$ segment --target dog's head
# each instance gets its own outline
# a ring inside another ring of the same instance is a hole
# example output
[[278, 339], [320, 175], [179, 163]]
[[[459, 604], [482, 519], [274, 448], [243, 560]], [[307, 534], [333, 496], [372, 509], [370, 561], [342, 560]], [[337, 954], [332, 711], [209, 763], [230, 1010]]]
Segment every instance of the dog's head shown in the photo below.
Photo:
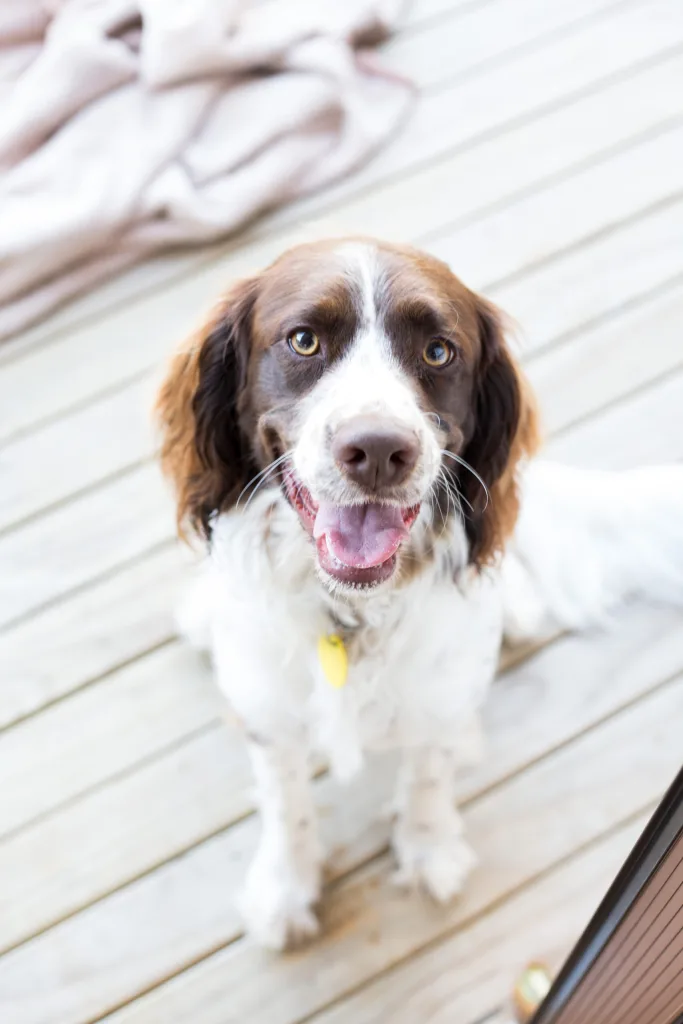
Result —
[[400, 563], [403, 543], [423, 507], [437, 528], [453, 514], [463, 517], [470, 563], [480, 566], [494, 558], [512, 529], [517, 515], [516, 462], [536, 445], [536, 423], [527, 388], [505, 344], [500, 315], [492, 305], [467, 289], [442, 262], [415, 250], [367, 240], [317, 242], [290, 250], [260, 275], [237, 284], [222, 301], [208, 323], [175, 359], [159, 397], [158, 411], [163, 431], [162, 461], [177, 486], [180, 522], [208, 535], [213, 515], [246, 503], [251, 489], [260, 485], [281, 488], [316, 547], [320, 574], [331, 586], [358, 589], [389, 581]]

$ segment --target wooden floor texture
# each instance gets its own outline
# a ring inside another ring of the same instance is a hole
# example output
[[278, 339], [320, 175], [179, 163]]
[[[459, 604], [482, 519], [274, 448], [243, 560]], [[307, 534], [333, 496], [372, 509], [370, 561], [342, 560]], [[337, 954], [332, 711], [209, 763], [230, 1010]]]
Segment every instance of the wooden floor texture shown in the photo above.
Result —
[[231, 277], [254, 268], [297, 240], [356, 231], [416, 242], [447, 260], [466, 282], [490, 295], [519, 321], [522, 358], [539, 393], [553, 455], [574, 464], [617, 467], [683, 457], [683, 6], [679, 0], [416, 0], [384, 54], [387, 63], [417, 80], [423, 89], [409, 125], [370, 165], [336, 187], [271, 214], [219, 248], [142, 265], [0, 348], [0, 1016], [1, 1024], [253, 1024], [501, 1024], [515, 971], [532, 957], [558, 962], [573, 942], [681, 761], [683, 753], [683, 615], [670, 611], [632, 607], [607, 632], [562, 638], [501, 675], [487, 710], [489, 753], [481, 766], [460, 776], [459, 793], [480, 864], [463, 898], [445, 911], [391, 887], [386, 823], [377, 814], [388, 792], [389, 768], [380, 761], [358, 785], [342, 791], [323, 777], [316, 784], [322, 826], [331, 854], [322, 939], [302, 953], [277, 959], [245, 940], [233, 901], [257, 835], [247, 766], [240, 744], [221, 719], [221, 705], [206, 667], [174, 638], [171, 610], [189, 558], [174, 541], [172, 505], [154, 464], [146, 411], [162, 358]]

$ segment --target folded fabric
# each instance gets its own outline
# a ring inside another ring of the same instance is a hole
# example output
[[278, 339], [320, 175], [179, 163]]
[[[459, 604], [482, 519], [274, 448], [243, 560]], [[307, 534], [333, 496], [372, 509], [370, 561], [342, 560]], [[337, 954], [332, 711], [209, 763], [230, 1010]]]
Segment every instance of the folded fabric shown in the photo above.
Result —
[[64, 301], [145, 256], [173, 245], [206, 243], [221, 238], [264, 209], [316, 189], [345, 174], [367, 158], [396, 128], [408, 108], [411, 86], [368, 59], [367, 47], [392, 29], [403, 0], [51, 0], [0, 0], [0, 339], [22, 329]]

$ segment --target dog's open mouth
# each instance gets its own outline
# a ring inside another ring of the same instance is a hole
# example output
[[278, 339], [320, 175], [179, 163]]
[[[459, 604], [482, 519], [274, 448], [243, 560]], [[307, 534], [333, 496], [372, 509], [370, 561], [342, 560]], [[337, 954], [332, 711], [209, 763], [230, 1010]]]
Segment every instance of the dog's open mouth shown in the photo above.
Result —
[[375, 586], [389, 579], [396, 568], [398, 549], [407, 536], [420, 511], [420, 504], [409, 507], [371, 502], [363, 504], [341, 505], [315, 501], [309, 491], [289, 470], [282, 475], [285, 492], [290, 503], [298, 513], [305, 528], [316, 542], [319, 565], [323, 571], [340, 583], [356, 588]]

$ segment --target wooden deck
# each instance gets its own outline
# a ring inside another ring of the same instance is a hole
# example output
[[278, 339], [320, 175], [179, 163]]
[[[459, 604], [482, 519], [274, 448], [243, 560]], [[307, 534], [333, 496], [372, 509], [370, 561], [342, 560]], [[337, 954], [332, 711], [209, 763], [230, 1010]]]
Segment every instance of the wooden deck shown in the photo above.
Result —
[[669, 611], [631, 608], [607, 633], [562, 638], [501, 676], [487, 710], [489, 756], [458, 782], [469, 830], [482, 862], [462, 899], [446, 911], [391, 888], [386, 824], [378, 818], [389, 775], [382, 764], [345, 792], [321, 778], [316, 785], [331, 860], [322, 939], [303, 953], [282, 958], [267, 955], [242, 936], [233, 901], [256, 837], [248, 772], [240, 742], [227, 730], [208, 670], [174, 638], [170, 612], [189, 558], [174, 541], [171, 503], [154, 465], [146, 414], [160, 360], [232, 276], [256, 267], [296, 240], [356, 231], [417, 242], [450, 261], [457, 273], [498, 302], [521, 322], [523, 359], [541, 400], [553, 455], [576, 464], [616, 467], [683, 457], [683, 7], [679, 0], [417, 0], [385, 54], [389, 62], [424, 88], [410, 125], [372, 164], [336, 188], [273, 213], [221, 248], [154, 261], [111, 283], [0, 349], [0, 1016], [1, 1024], [228, 1024], [470, 1024], [505, 1021], [505, 1000], [517, 969], [532, 957], [558, 962], [573, 942], [683, 757], [683, 615]]

